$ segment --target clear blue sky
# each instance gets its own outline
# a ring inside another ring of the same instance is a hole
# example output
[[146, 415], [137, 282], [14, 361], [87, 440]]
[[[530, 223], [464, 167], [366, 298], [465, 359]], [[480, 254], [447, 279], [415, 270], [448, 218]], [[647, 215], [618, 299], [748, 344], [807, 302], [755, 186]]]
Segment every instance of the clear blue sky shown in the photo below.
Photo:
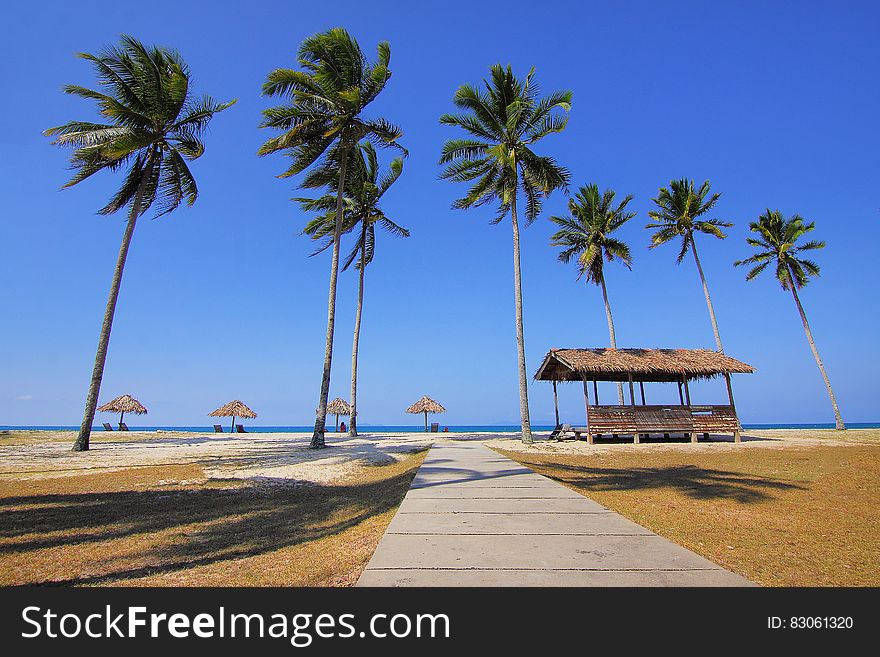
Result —
[[[299, 233], [307, 219], [292, 202], [294, 182], [276, 179], [284, 158], [259, 158], [260, 83], [273, 67], [294, 65], [297, 46], [306, 35], [343, 24], [371, 54], [381, 38], [392, 44], [393, 79], [369, 112], [402, 124], [411, 156], [384, 209], [413, 233], [407, 241], [381, 236], [375, 263], [368, 269], [360, 375], [361, 422], [403, 425], [414, 421], [401, 410], [425, 392], [448, 406], [444, 424], [518, 422], [510, 222], [490, 227], [491, 210], [453, 211], [449, 205], [464, 189], [437, 179], [439, 148], [455, 131], [437, 124], [459, 84], [482, 79], [494, 62], [510, 63], [521, 75], [534, 65], [543, 90], [572, 89], [574, 96], [569, 128], [538, 147], [571, 169], [574, 184], [594, 182], [634, 196], [638, 215], [622, 233], [636, 253], [633, 272], [610, 266], [607, 280], [621, 346], [713, 347], [711, 329], [692, 259], [676, 267], [674, 245], [647, 251], [646, 213], [659, 186], [678, 176], [707, 179], [723, 194], [716, 216], [736, 223], [727, 240], [701, 239], [699, 244], [727, 352], [757, 367], [733, 382], [744, 422], [832, 421], [833, 415], [791, 298], [769, 277], [747, 285], [731, 262], [750, 253], [744, 242], [748, 222], [769, 206], [817, 221], [816, 237], [829, 243], [818, 257], [824, 273], [801, 295], [846, 420], [878, 421], [876, 370], [880, 362], [876, 268], [880, 239], [878, 80], [880, 6], [874, 2], [566, 2], [538, 6], [531, 2], [328, 3], [150, 2], [148, 12], [122, 2], [45, 2], [7, 5], [2, 52], [0, 192], [4, 249], [0, 264], [0, 424], [78, 424], [124, 219], [95, 214], [121, 180], [108, 173], [63, 192], [67, 153], [50, 146], [40, 131], [68, 120], [94, 118], [92, 105], [59, 92], [63, 83], [93, 84], [91, 69], [73, 53], [98, 50], [123, 32], [180, 50], [193, 71], [197, 91], [240, 102], [213, 122], [204, 157], [193, 165], [202, 192], [196, 206], [156, 220], [142, 220], [134, 236], [113, 331], [101, 400], [130, 391], [150, 408], [149, 424], [205, 424], [207, 411], [235, 397], [257, 409], [261, 425], [312, 423], [323, 358], [329, 254], [308, 258], [312, 245]], [[555, 260], [547, 217], [565, 208], [560, 194], [547, 203], [544, 216], [526, 230], [522, 247], [528, 370], [533, 373], [549, 347], [603, 346], [608, 338], [600, 294]], [[347, 397], [356, 288], [354, 272], [342, 275], [331, 395]], [[546, 383], [531, 383], [533, 423], [552, 419], [552, 395]], [[579, 422], [583, 413], [579, 387], [563, 387], [561, 405], [565, 417]], [[695, 396], [706, 403], [725, 399], [723, 381], [698, 386]], [[676, 391], [656, 384], [648, 387], [649, 401], [672, 399]]]

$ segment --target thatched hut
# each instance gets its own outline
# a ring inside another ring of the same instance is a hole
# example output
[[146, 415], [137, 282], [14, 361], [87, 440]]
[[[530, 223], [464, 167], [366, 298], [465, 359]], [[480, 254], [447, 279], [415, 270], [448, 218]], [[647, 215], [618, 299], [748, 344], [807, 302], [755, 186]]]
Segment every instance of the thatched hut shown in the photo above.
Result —
[[103, 412], [111, 412], [120, 414], [119, 421], [119, 427], [121, 431], [125, 425], [123, 421], [125, 412], [138, 415], [147, 414], [148, 410], [136, 399], [129, 394], [125, 394], [114, 399], [99, 407], [97, 410]]
[[[632, 434], [636, 443], [642, 435], [677, 432], [688, 434], [695, 443], [700, 432], [706, 435], [710, 432], [733, 433], [735, 442], [739, 442], [741, 427], [737, 418], [730, 376], [735, 373], [753, 373], [752, 367], [720, 352], [702, 349], [631, 349], [592, 348], [588, 349], [550, 349], [535, 375], [535, 380], [552, 381], [557, 425], [559, 429], [557, 382], [582, 381], [588, 426], [578, 432], [587, 434], [589, 442], [603, 433]], [[730, 405], [692, 405], [688, 382], [697, 379], [712, 379], [720, 376], [725, 378]], [[670, 382], [678, 384], [680, 406], [646, 405], [644, 385], [648, 382]], [[598, 381], [629, 382], [630, 405], [599, 405]], [[639, 383], [641, 404], [636, 406], [634, 384]], [[593, 383], [594, 403], [590, 404], [588, 382]]]
[[425, 422], [425, 431], [428, 432], [428, 424], [427, 417], [428, 413], [441, 413], [446, 412], [446, 409], [440, 404], [426, 395], [425, 395], [405, 410], [406, 413], [415, 414], [423, 413]]
[[351, 412], [351, 407], [349, 403], [340, 398], [336, 398], [327, 404], [327, 413], [336, 415], [336, 432], [339, 432], [339, 416], [350, 416]]
[[211, 417], [232, 417], [231, 432], [235, 433], [235, 421], [236, 417], [252, 419], [256, 418], [257, 414], [246, 405], [239, 400], [233, 400], [223, 406], [208, 414]]

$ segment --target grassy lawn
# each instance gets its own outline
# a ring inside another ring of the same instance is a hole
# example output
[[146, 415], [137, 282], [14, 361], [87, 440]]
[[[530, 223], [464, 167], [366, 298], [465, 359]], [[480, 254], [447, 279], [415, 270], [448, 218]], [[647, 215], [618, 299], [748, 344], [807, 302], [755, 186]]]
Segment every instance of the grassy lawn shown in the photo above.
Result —
[[771, 586], [880, 586], [880, 449], [874, 446], [845, 445], [774, 449], [728, 449], [711, 452], [661, 451], [643, 452], [633, 451], [575, 455], [502, 452], [507, 456], [557, 480], [662, 535], [759, 584]]
[[76, 585], [239, 586], [352, 586], [374, 550], [426, 452], [420, 452], [390, 465], [359, 467], [356, 474], [332, 485], [266, 485], [254, 480], [208, 480], [198, 465], [139, 467], [114, 472], [36, 480], [0, 480], [0, 585], [60, 583]]

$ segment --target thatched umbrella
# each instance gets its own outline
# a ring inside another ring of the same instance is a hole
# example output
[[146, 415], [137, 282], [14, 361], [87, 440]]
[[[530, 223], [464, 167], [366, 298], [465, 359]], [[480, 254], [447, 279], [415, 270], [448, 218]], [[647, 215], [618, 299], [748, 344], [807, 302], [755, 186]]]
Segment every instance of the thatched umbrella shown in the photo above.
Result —
[[337, 398], [328, 403], [327, 408], [327, 413], [334, 414], [336, 415], [336, 432], [339, 432], [339, 416], [350, 416], [351, 412], [351, 407], [349, 403], [340, 398]]
[[428, 431], [427, 413], [442, 413], [447, 410], [442, 405], [425, 395], [424, 396], [408, 408], [407, 408], [405, 412], [415, 414], [424, 413], [425, 423], [425, 431]]
[[125, 394], [112, 400], [101, 406], [97, 410], [103, 412], [109, 412], [120, 413], [119, 423], [120, 427], [123, 423], [124, 412], [127, 412], [139, 415], [148, 413], [147, 409], [136, 399], [129, 394]]
[[235, 417], [254, 419], [258, 415], [240, 400], [234, 400], [210, 413], [209, 416], [214, 417], [232, 417], [231, 433], [235, 430]]

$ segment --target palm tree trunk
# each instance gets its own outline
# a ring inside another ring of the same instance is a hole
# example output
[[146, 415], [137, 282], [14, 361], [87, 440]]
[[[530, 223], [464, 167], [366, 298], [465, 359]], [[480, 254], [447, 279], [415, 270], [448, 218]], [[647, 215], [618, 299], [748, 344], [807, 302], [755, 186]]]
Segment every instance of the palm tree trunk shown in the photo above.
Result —
[[322, 380], [315, 425], [310, 447], [314, 449], [325, 448], [324, 436], [329, 392], [335, 319], [335, 312], [340, 245], [343, 214], [344, 185], [345, 181], [347, 161], [347, 148], [344, 141], [340, 145], [341, 149], [336, 212], [334, 231], [334, 240], [332, 252], [328, 302], [328, 318]]
[[843, 430], [846, 428], [839, 409], [830, 381], [816, 347], [808, 321], [798, 296], [796, 288], [793, 283], [791, 288], [803, 325], [809, 345], [822, 376], [832, 405], [835, 418], [836, 430]]
[[154, 154], [151, 153], [141, 181], [131, 207], [116, 264], [100, 333], [93, 371], [88, 391], [83, 419], [80, 430], [73, 446], [72, 451], [88, 451], [90, 446], [90, 433], [96, 410], [106, 359], [115, 311], [127, 256], [137, 219], [142, 212], [142, 204], [147, 182], [152, 175], [154, 164]]
[[516, 198], [517, 192], [515, 186], [511, 201], [511, 212], [513, 235], [514, 282], [515, 294], [515, 317], [518, 358], [520, 409], [521, 418], [522, 442], [527, 443], [533, 443], [531, 431], [527, 387], [528, 383], [525, 358], [523, 320], [521, 269], [520, 248], [520, 240], [516, 206]]
[[351, 410], [349, 434], [352, 438], [357, 436], [356, 420], [357, 410], [357, 374], [359, 341], [364, 293], [365, 259], [364, 255], [367, 223], [365, 218], [362, 219], [360, 271], [359, 271], [358, 294], [352, 353], [352, 367], [350, 396]]
[[692, 250], [701, 281], [709, 312], [717, 350], [723, 354], [723, 348], [715, 314], [708, 287], [697, 252], [695, 241], [692, 233], [690, 236]]
[[[603, 271], [600, 281], [602, 291], [606, 314], [609, 331], [610, 343], [611, 347], [617, 349], [615, 332], [612, 314], [607, 294], [606, 285]], [[624, 405], [624, 396], [622, 382], [617, 382], [618, 397], [619, 405]]]

